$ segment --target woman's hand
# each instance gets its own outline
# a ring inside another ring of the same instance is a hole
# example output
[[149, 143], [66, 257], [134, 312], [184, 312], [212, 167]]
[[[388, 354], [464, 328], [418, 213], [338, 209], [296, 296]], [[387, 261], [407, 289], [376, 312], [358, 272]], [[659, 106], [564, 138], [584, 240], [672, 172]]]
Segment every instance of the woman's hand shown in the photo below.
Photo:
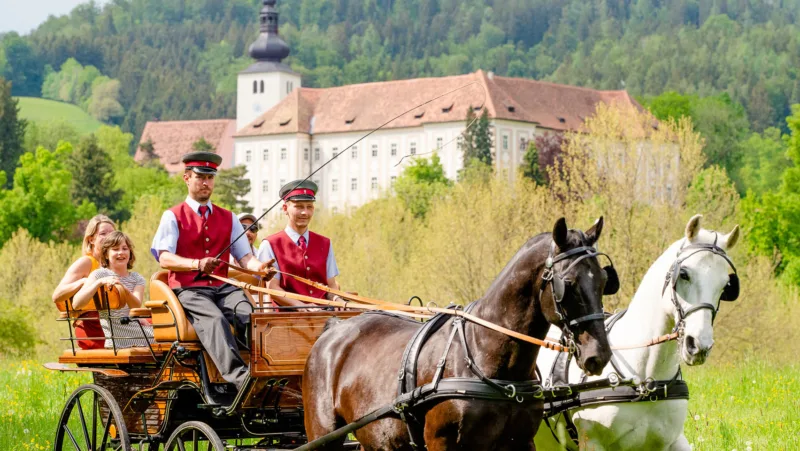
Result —
[[[107, 276], [97, 280], [98, 287], [103, 286], [109, 290], [113, 289], [115, 285], [119, 285], [123, 288], [120, 281], [118, 276]], [[119, 291], [122, 292], [122, 290]]]

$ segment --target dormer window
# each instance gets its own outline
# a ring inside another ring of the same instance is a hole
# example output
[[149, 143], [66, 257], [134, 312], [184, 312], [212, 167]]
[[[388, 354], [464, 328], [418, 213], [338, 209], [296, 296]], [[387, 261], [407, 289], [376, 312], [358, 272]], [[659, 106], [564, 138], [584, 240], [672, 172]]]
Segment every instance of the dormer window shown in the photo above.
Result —
[[349, 125], [353, 123], [355, 119], [355, 115], [354, 117], [345, 120], [345, 123]]
[[564, 123], [566, 122], [565, 118], [561, 117], [558, 117], [558, 119], [560, 123]]
[[414, 115], [415, 120], [416, 119], [420, 119], [424, 116], [425, 112], [424, 111]]
[[455, 104], [450, 104], [449, 106], [442, 108], [442, 113], [449, 113], [452, 109], [454, 105]]

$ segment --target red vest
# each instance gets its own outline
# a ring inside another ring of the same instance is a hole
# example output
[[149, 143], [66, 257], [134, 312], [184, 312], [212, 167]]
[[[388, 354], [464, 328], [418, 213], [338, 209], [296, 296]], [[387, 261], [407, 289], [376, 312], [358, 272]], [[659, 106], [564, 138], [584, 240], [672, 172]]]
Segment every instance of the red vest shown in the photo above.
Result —
[[[203, 228], [203, 218], [184, 202], [169, 209], [176, 217], [179, 233], [176, 251], [176, 255], [186, 258], [195, 259], [201, 259], [215, 256], [231, 243], [232, 213], [218, 206], [214, 205]], [[168, 278], [170, 288], [183, 288], [201, 286], [221, 286], [223, 282], [209, 278], [194, 280], [197, 275], [197, 271], [181, 272], [170, 272]], [[213, 274], [223, 277], [228, 277], [227, 265], [220, 265]], [[219, 258], [225, 262], [229, 260], [230, 253], [228, 249]]]
[[[327, 259], [330, 248], [330, 239], [310, 231], [305, 254], [301, 249], [285, 232], [281, 231], [266, 238], [271, 246], [279, 267], [281, 271], [303, 277], [322, 284], [327, 285]], [[280, 286], [285, 291], [318, 298], [324, 298], [326, 293], [305, 284], [283, 273], [280, 278]]]

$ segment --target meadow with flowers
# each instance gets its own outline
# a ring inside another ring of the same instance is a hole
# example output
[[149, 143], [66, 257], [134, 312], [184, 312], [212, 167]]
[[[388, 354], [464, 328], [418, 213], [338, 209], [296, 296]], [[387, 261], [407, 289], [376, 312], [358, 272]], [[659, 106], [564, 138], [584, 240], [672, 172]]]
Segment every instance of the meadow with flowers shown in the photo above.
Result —
[[[695, 451], [728, 451], [781, 450], [792, 451], [800, 448], [800, 364], [777, 366], [760, 361], [754, 360], [733, 364], [707, 365], [683, 370], [691, 391], [689, 414], [685, 423], [685, 432]], [[38, 362], [30, 361], [13, 362], [5, 360], [0, 368], [0, 434], [0, 450], [51, 450], [61, 410], [69, 394], [81, 384], [91, 382], [91, 375], [76, 373], [60, 373], [47, 370]]]

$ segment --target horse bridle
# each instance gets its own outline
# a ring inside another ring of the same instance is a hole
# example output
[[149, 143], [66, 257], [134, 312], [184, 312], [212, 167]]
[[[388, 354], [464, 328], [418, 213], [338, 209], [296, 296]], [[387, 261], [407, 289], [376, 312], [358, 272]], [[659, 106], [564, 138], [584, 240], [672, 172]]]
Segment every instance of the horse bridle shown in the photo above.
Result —
[[[738, 298], [740, 289], [737, 270], [731, 259], [723, 249], [717, 245], [717, 237], [715, 232], [715, 239], [713, 244], [701, 243], [684, 246], [685, 242], [681, 246], [679, 250], [675, 261], [666, 274], [664, 287], [661, 292], [663, 296], [668, 286], [672, 286], [671, 300], [675, 307], [678, 315], [678, 320], [675, 327], [676, 330], [681, 328], [686, 318], [691, 314], [698, 311], [706, 309], [712, 312], [712, 325], [719, 310], [719, 305], [715, 306], [711, 303], [703, 302], [692, 306], [688, 309], [684, 310], [679, 301], [677, 295], [677, 281], [680, 276], [680, 272], [682, 263], [697, 253], [706, 252], [710, 252], [725, 259], [725, 260], [733, 271], [720, 297], [720, 301], [734, 301]], [[684, 252], [689, 252], [688, 256], [680, 257]]]
[[[546, 286], [550, 284], [556, 312], [562, 324], [563, 336], [571, 340], [573, 335], [570, 328], [584, 322], [595, 320], [603, 320], [605, 316], [603, 310], [569, 320], [561, 304], [564, 297], [566, 288], [563, 276], [584, 259], [605, 256], [611, 264], [602, 268], [607, 277], [603, 295], [613, 295], [619, 290], [619, 279], [610, 257], [606, 254], [598, 251], [592, 246], [583, 245], [556, 255], [556, 242], [552, 241], [549, 254], [545, 262], [545, 269], [541, 278], [545, 282], [540, 288], [539, 298], [541, 299]], [[577, 256], [561, 274], [556, 274], [555, 263]], [[582, 244], [586, 242], [586, 237], [584, 233], [578, 230], [581, 236]]]

